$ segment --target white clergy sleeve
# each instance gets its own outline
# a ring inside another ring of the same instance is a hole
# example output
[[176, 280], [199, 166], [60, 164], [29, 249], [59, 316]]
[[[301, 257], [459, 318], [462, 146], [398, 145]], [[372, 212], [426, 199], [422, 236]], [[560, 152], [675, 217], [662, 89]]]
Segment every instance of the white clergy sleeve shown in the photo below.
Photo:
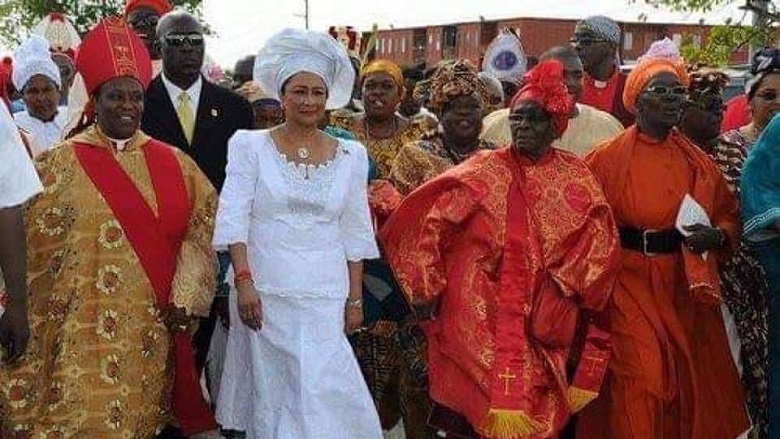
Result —
[[20, 134], [6, 106], [0, 101], [0, 208], [12, 207], [22, 204], [43, 190], [39, 177], [28, 155]]
[[252, 209], [254, 201], [256, 184], [259, 176], [259, 166], [257, 154], [258, 145], [252, 145], [249, 141], [248, 131], [239, 130], [231, 138], [228, 143], [228, 160], [226, 170], [226, 179], [219, 200], [213, 242], [215, 249], [219, 251], [226, 250], [228, 245], [238, 243], [247, 243], [248, 239]]
[[350, 181], [345, 208], [340, 217], [340, 227], [347, 260], [355, 262], [361, 260], [378, 258], [379, 256], [368, 203], [367, 187], [369, 165], [366, 149], [359, 142], [346, 142], [348, 149], [349, 157], [352, 163]]

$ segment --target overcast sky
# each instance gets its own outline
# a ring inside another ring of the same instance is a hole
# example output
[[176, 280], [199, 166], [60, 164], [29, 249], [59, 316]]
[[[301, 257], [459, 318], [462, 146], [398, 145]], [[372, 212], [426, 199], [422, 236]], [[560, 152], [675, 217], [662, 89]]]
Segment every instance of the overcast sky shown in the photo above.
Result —
[[[582, 18], [596, 14], [602, 14], [621, 21], [679, 22], [718, 24], [729, 18], [736, 20], [744, 19], [744, 13], [735, 7], [740, 1], [733, 1], [731, 6], [723, 6], [708, 14], [696, 13], [673, 13], [649, 6], [642, 0], [530, 0], [310, 0], [310, 28], [326, 31], [329, 26], [355, 26], [361, 31], [369, 31], [375, 22], [380, 28], [420, 26], [479, 20], [480, 15], [487, 20], [516, 17], [537, 17]], [[304, 27], [304, 0], [204, 0], [204, 17], [216, 35], [207, 42], [207, 54], [225, 68], [231, 68], [238, 58], [258, 52], [264, 42], [269, 36], [285, 27]], [[0, 54], [8, 52], [0, 44]]]
[[[580, 18], [596, 14], [603, 14], [622, 21], [640, 21], [645, 18], [653, 22], [698, 22], [703, 19], [709, 24], [723, 23], [726, 18], [740, 19], [744, 14], [733, 6], [723, 6], [709, 14], [672, 13], [646, 5], [643, 0], [636, 0], [634, 4], [627, 0], [372, 0], [310, 0], [310, 29], [325, 30], [332, 25], [342, 26], [351, 25], [362, 31], [369, 31], [375, 22], [380, 28], [417, 26], [464, 21], [477, 21], [481, 15], [487, 20], [514, 17], [539, 17]], [[285, 27], [303, 27], [304, 0], [204, 0], [205, 17], [217, 36], [208, 42], [207, 53], [224, 67], [230, 68], [239, 57], [259, 51], [267, 37]]]

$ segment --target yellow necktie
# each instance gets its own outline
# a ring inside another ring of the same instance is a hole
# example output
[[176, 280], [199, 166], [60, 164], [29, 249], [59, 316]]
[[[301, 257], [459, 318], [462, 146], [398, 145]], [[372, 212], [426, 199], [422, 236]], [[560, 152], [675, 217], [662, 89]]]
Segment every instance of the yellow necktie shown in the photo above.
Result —
[[178, 97], [178, 105], [176, 111], [185, 136], [188, 141], [191, 145], [194, 134], [195, 121], [193, 111], [190, 104], [191, 102], [189, 95], [185, 92], [181, 92]]

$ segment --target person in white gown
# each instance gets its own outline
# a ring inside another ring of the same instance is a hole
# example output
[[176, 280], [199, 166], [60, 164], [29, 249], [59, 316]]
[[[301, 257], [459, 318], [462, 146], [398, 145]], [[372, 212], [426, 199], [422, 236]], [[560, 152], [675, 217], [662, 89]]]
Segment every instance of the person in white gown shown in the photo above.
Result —
[[283, 104], [286, 122], [272, 130], [238, 131], [229, 142], [227, 177], [220, 199], [214, 242], [216, 249], [229, 248], [235, 275], [230, 307], [232, 321], [217, 407], [217, 419], [224, 428], [246, 431], [248, 439], [382, 439], [382, 432], [375, 408], [346, 335], [362, 326], [362, 260], [379, 257], [369, 211], [367, 196], [368, 157], [365, 148], [359, 142], [334, 139], [316, 128], [327, 109], [340, 108], [349, 101], [354, 75], [345, 49], [328, 35], [309, 31], [287, 29], [272, 37], [258, 55], [254, 75], [262, 88]]

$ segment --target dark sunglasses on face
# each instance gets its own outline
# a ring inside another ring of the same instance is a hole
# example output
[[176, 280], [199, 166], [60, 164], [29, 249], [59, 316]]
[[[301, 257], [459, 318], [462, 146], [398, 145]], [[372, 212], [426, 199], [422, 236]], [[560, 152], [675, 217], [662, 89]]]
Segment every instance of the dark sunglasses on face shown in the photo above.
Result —
[[131, 18], [128, 24], [134, 29], [156, 28], [159, 21], [159, 16], [152, 14], [147, 15], [137, 15]]
[[686, 95], [688, 90], [687, 87], [681, 85], [677, 86], [670, 86], [657, 85], [648, 87], [645, 92], [663, 96], [671, 95], [678, 96], [682, 96]]
[[202, 35], [196, 34], [178, 35], [174, 34], [172, 35], [168, 35], [164, 37], [165, 42], [169, 45], [175, 47], [180, 47], [186, 44], [192, 47], [199, 47], [203, 46], [204, 42], [204, 38]]
[[592, 37], [574, 37], [568, 41], [572, 44], [584, 46], [588, 45], [592, 45], [600, 43], [605, 43], [608, 41]]

